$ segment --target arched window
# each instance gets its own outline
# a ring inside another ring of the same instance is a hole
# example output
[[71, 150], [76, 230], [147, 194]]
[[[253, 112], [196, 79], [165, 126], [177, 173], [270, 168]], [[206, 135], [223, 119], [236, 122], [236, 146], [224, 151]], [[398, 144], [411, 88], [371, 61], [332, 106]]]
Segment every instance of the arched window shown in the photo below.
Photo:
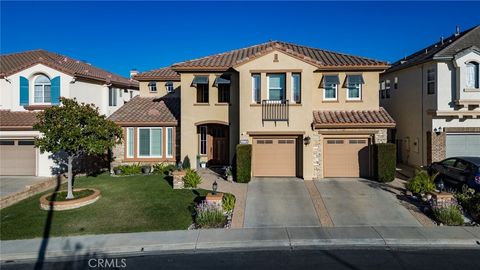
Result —
[[466, 78], [467, 80], [466, 84], [466, 88], [479, 88], [479, 79], [480, 81], [479, 74], [479, 63], [475, 62], [470, 62], [466, 64], [467, 70], [467, 74]]
[[49, 78], [47, 76], [43, 75], [39, 75], [35, 77], [34, 84], [34, 102], [37, 103], [51, 103], [51, 82]]

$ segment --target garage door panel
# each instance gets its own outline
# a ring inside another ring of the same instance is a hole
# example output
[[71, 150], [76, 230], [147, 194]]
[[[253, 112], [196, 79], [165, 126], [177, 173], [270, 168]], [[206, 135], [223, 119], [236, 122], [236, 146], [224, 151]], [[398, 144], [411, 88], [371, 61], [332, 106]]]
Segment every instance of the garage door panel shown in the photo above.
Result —
[[[33, 144], [33, 140], [2, 140], [0, 143], [0, 175], [36, 175], [36, 151]], [[14, 141], [14, 144], [10, 143]]]
[[446, 157], [465, 156], [480, 156], [480, 134], [446, 134]]
[[280, 139], [276, 138], [274, 139], [254, 139], [253, 152], [253, 176], [295, 176], [295, 139]]
[[367, 176], [369, 173], [369, 153], [368, 138], [340, 138], [338, 139], [325, 139], [324, 144], [324, 153], [323, 157], [324, 165], [324, 177], [354, 177]]

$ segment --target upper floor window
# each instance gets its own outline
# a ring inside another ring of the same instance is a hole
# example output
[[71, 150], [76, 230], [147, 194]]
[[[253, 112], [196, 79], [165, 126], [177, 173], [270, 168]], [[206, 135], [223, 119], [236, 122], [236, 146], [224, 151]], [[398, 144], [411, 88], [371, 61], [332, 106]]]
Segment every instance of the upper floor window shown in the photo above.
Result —
[[435, 86], [436, 88], [435, 81], [435, 70], [433, 69], [428, 69], [427, 72], [427, 94], [435, 94]]
[[173, 82], [169, 81], [165, 83], [165, 85], [167, 93], [173, 93], [174, 91], [174, 87]]
[[35, 77], [34, 82], [34, 102], [37, 103], [51, 103], [51, 82], [49, 78], [47, 76], [43, 75], [39, 75]]
[[292, 98], [293, 102], [297, 103], [301, 103], [301, 74], [299, 73], [293, 73], [292, 76]]
[[192, 82], [192, 86], [196, 87], [197, 89], [197, 103], [209, 103], [209, 80], [208, 76], [198, 75], [199, 76], [195, 76]]
[[391, 85], [391, 84], [390, 80], [386, 80], [385, 83], [385, 89], [390, 89]]
[[268, 74], [268, 99], [271, 100], [285, 100], [285, 74]]
[[324, 80], [323, 85], [324, 83], [324, 92], [323, 99], [326, 100], [337, 100], [337, 90], [339, 82], [339, 78], [338, 75], [325, 75], [323, 79]]
[[109, 106], [117, 106], [117, 89], [113, 88], [109, 88]]
[[252, 74], [252, 102], [255, 103], [259, 104], [261, 101], [261, 78], [260, 74]]
[[479, 85], [479, 79], [480, 81], [479, 72], [479, 63], [475, 62], [468, 62], [466, 66], [467, 69], [466, 70], [467, 74], [466, 79], [467, 79], [466, 84], [466, 88], [480, 88]]
[[346, 83], [347, 85], [347, 100], [361, 100], [361, 96], [362, 84], [364, 84], [363, 76], [361, 75], [347, 75]]
[[398, 77], [395, 77], [394, 80], [394, 89], [398, 89]]
[[150, 92], [157, 92], [157, 86], [156, 82], [152, 81], [153, 82], [149, 82], [148, 87]]
[[217, 86], [218, 92], [218, 102], [221, 103], [229, 103], [230, 101], [230, 76], [226, 75], [222, 75], [224, 76], [218, 76], [215, 81], [215, 85]]

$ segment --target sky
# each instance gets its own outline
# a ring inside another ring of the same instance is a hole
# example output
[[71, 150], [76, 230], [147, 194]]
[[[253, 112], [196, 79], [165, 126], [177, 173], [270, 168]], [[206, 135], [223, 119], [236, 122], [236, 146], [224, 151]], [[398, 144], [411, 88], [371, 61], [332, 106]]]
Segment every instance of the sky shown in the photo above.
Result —
[[145, 71], [170, 65], [174, 63], [262, 43], [271, 40], [278, 40], [392, 62], [397, 60], [454, 33], [457, 24], [462, 31], [480, 24], [480, 2], [262, 2], [70, 2], [10, 2], [0, 1], [0, 53], [4, 54], [42, 48], [78, 59], [115, 73], [128, 76], [131, 68]]

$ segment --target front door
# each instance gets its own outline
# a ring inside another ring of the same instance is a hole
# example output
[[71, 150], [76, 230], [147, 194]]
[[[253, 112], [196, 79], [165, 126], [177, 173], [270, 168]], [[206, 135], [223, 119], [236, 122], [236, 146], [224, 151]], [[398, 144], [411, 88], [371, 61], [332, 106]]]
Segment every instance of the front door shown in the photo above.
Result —
[[209, 164], [220, 165], [218, 164], [225, 165], [229, 164], [228, 153], [228, 126], [220, 125], [213, 125], [209, 127], [209, 152], [208, 154]]

